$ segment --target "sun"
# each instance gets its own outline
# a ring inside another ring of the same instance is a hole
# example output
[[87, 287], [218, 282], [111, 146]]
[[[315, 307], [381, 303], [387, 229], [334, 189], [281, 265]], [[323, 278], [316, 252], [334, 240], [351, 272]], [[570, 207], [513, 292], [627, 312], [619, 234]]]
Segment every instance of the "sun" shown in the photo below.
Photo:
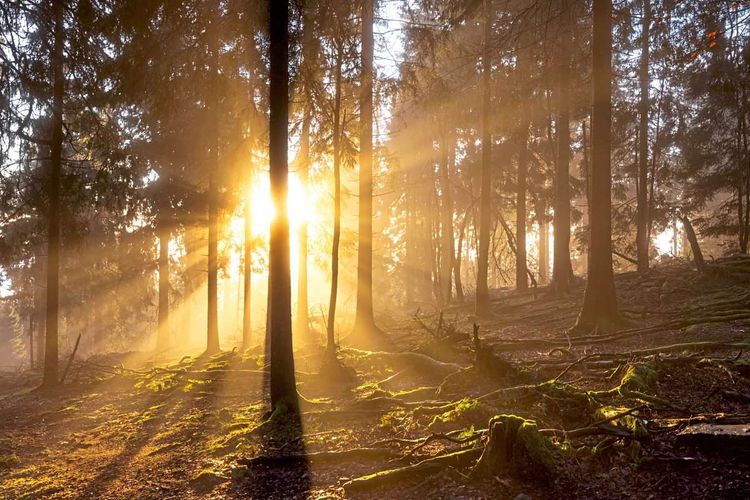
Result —
[[[277, 215], [270, 191], [270, 181], [267, 173], [255, 178], [245, 191], [247, 197], [245, 202], [250, 204], [251, 230], [258, 249], [267, 246], [271, 224]], [[287, 208], [288, 212], [290, 229], [290, 259], [291, 271], [294, 277], [297, 273], [299, 250], [299, 241], [298, 237], [299, 229], [303, 224], [308, 223], [315, 218], [314, 205], [302, 183], [294, 172], [290, 172], [289, 176]], [[231, 218], [228, 228], [235, 248], [241, 248], [245, 237], [245, 220], [241, 213]], [[241, 256], [237, 253], [230, 258], [238, 263]]]
[[[267, 236], [270, 230], [270, 226], [277, 215], [270, 191], [270, 181], [267, 175], [257, 177], [248, 189], [247, 194], [251, 209], [252, 233], [257, 236]], [[310, 209], [304, 187], [294, 172], [290, 172], [289, 177], [287, 207], [291, 233], [295, 233], [299, 226], [308, 220]]]

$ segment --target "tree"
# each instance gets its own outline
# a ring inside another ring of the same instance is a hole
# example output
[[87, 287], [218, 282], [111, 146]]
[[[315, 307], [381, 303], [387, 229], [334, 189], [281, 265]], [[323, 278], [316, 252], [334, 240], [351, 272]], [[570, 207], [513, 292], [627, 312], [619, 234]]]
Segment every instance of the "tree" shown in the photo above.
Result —
[[65, 56], [64, 51], [65, 39], [64, 22], [65, 0], [54, 0], [52, 4], [52, 16], [54, 28], [54, 36], [52, 60], [53, 76], [52, 118], [50, 145], [50, 155], [48, 185], [48, 197], [49, 201], [48, 222], [47, 291], [45, 356], [42, 386], [51, 387], [58, 384], [58, 361], [59, 279], [61, 246], [60, 237], [60, 219], [61, 215], [60, 192], [60, 184], [62, 165], [63, 133], [63, 113], [65, 86]]
[[[157, 350], [163, 350], [169, 346], [170, 338], [169, 303], [169, 298], [170, 280], [169, 276], [170, 270], [169, 243], [171, 235], [171, 220], [169, 202], [166, 192], [162, 191], [159, 197], [158, 207], [157, 231], [159, 243], [158, 268], [159, 279], [158, 286], [158, 308], [157, 341]], [[167, 179], [162, 179], [159, 184], [164, 184]]]
[[593, 85], [592, 141], [591, 202], [589, 274], [582, 307], [576, 327], [580, 329], [591, 330], [610, 327], [617, 319], [617, 302], [612, 265], [611, 227], [611, 117], [612, 95], [612, 34], [611, 21], [612, 7], [611, 0], [594, 0], [593, 5], [592, 79]]
[[339, 260], [339, 251], [341, 232], [341, 97], [343, 50], [343, 41], [340, 36], [340, 28], [334, 41], [336, 57], [334, 77], [333, 132], [334, 208], [333, 231], [331, 259], [331, 285], [328, 314], [327, 329], [327, 353], [330, 358], [336, 358], [335, 327], [335, 319], [338, 288]]
[[491, 76], [491, 66], [490, 55], [491, 51], [492, 13], [489, 0], [484, 0], [484, 44], [482, 60], [482, 99], [481, 122], [482, 144], [480, 201], [479, 243], [477, 281], [476, 287], [475, 310], [477, 315], [489, 315], [489, 303], [488, 280], [491, 206], [492, 166], [492, 136], [490, 128], [491, 98], [490, 80]]
[[[218, 317], [218, 256], [219, 224], [219, 190], [217, 180], [220, 158], [219, 148], [220, 104], [220, 99], [217, 86], [218, 74], [219, 29], [217, 25], [217, 19], [209, 17], [210, 20], [207, 27], [210, 76], [211, 86], [208, 90], [208, 109], [213, 125], [209, 154], [208, 211], [208, 248], [207, 311], [207, 338], [206, 353], [212, 354], [220, 351]], [[212, 16], [210, 10], [207, 15]]]
[[651, 0], [642, 0], [643, 4], [641, 42], [641, 52], [639, 73], [640, 89], [640, 96], [639, 111], [640, 115], [639, 134], [638, 172], [637, 179], [637, 234], [636, 239], [638, 270], [642, 272], [649, 269], [649, 245], [650, 237], [649, 230], [648, 167], [649, 149], [648, 145], [649, 135], [648, 131], [649, 125], [649, 88], [650, 84], [649, 71], [649, 64], [651, 9]]
[[556, 121], [557, 143], [557, 158], [555, 164], [554, 189], [554, 206], [553, 275], [552, 288], [557, 293], [564, 293], [568, 291], [572, 275], [572, 269], [570, 257], [570, 227], [571, 221], [570, 196], [570, 175], [569, 171], [570, 157], [570, 106], [571, 58], [573, 26], [573, 10], [571, 4], [568, 0], [561, 0], [561, 40], [559, 52], [557, 56], [559, 61], [557, 83], [557, 117]]
[[354, 330], [357, 335], [370, 336], [381, 333], [374, 321], [372, 285], [372, 250], [373, 182], [372, 178], [373, 160], [373, 74], [374, 40], [373, 28], [374, 18], [374, 0], [364, 0], [362, 4], [362, 33], [360, 107], [360, 148], [358, 238], [357, 285], [356, 312]]
[[270, 43], [269, 156], [271, 193], [276, 215], [271, 224], [269, 247], [269, 278], [268, 325], [270, 348], [270, 389], [271, 405], [275, 411], [297, 408], [297, 401], [292, 343], [290, 259], [289, 236], [289, 222], [287, 206], [288, 188], [288, 123], [289, 96], [288, 65], [289, 61], [288, 2], [274, 1], [270, 3], [269, 30]]
[[[300, 147], [296, 161], [297, 173], [303, 188], [308, 191], [308, 180], [310, 164], [310, 153], [311, 129], [313, 121], [314, 105], [314, 86], [316, 82], [317, 70], [316, 66], [319, 62], [319, 42], [315, 35], [315, 12], [313, 8], [316, 2], [308, 1], [303, 6], [302, 61], [300, 66], [302, 99], [302, 120], [300, 134]], [[303, 220], [298, 229], [298, 240], [299, 250], [297, 296], [297, 309], [295, 331], [300, 338], [309, 338], [308, 269], [308, 223]]]
[[[530, 120], [530, 107], [531, 91], [519, 91], [519, 117], [517, 147], [516, 210], [516, 290], [524, 290], [528, 288], [527, 267], [526, 234], [527, 215], [526, 208], [527, 184], [529, 153], [528, 147]], [[520, 47], [516, 49], [518, 54], [516, 70], [519, 86], [519, 90], [524, 87], [524, 83], [528, 84], [531, 77], [531, 47]], [[520, 44], [529, 44], [525, 37], [521, 37]]]

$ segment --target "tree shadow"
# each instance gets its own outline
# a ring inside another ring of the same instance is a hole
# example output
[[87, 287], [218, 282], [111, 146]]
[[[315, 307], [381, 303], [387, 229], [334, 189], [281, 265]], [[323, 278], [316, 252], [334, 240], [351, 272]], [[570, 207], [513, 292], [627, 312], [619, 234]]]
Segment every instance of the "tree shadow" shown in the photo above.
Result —
[[[242, 480], [236, 487], [241, 497], [272, 499], [304, 499], [309, 498], [312, 484], [310, 466], [306, 454], [300, 410], [292, 410], [267, 420], [259, 429], [260, 451], [252, 457], [253, 461], [247, 464], [247, 471]], [[285, 457], [285, 459], [264, 461], [264, 457]]]
[[[295, 393], [296, 400], [287, 411], [271, 413], [266, 420], [257, 427], [256, 432], [259, 439], [259, 447], [247, 463], [245, 473], [240, 481], [234, 487], [239, 496], [243, 498], [283, 499], [304, 499], [309, 498], [312, 484], [309, 461], [307, 457], [299, 395]], [[263, 380], [263, 392], [270, 402], [270, 375], [267, 370]], [[266, 360], [270, 360], [270, 333], [267, 329], [266, 334], [265, 350]], [[282, 460], [264, 460], [272, 457], [287, 457]]]
[[[169, 422], [178, 423], [193, 409], [216, 405], [214, 395], [219, 391], [215, 390], [224, 383], [226, 372], [213, 372], [205, 369], [199, 376], [194, 377], [202, 390], [195, 394], [186, 394], [179, 385], [167, 394], [156, 392], [137, 404], [143, 418], [135, 433], [126, 443], [123, 450], [108, 462], [100, 472], [87, 482], [86, 486], [80, 493], [80, 498], [98, 498], [105, 495], [114, 482], [123, 477], [145, 447], [162, 431]], [[204, 368], [217, 358], [199, 357], [187, 367], [191, 370]]]

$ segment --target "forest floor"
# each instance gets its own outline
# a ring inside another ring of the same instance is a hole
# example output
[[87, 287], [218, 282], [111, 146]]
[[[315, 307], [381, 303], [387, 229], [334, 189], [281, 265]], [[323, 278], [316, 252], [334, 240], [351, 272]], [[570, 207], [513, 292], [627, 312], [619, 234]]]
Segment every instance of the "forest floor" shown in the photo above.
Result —
[[53, 393], [37, 391], [38, 373], [3, 374], [0, 378], [0, 498], [452, 498], [750, 498], [750, 436], [702, 438], [695, 425], [750, 425], [750, 259], [737, 257], [712, 263], [706, 275], [699, 275], [683, 262], [659, 266], [644, 274], [629, 273], [616, 276], [623, 323], [618, 331], [581, 336], [568, 331], [580, 306], [583, 284], [578, 282], [567, 297], [555, 298], [542, 289], [521, 293], [497, 291], [493, 300], [494, 319], [478, 321], [467, 306], [455, 306], [442, 313], [398, 320], [384, 326], [393, 345], [389, 352], [341, 348], [340, 360], [356, 371], [356, 380], [347, 383], [344, 372], [334, 380], [317, 375], [324, 352], [311, 346], [296, 352], [299, 389], [304, 398], [298, 418], [267, 416], [262, 352], [227, 352], [155, 364], [143, 353], [101, 355], [74, 364], [64, 386]]

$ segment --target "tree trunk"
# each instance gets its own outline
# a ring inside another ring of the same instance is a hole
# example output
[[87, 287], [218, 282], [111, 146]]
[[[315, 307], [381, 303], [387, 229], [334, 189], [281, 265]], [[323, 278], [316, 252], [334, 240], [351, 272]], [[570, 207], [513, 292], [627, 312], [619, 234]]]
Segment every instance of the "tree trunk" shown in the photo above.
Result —
[[374, 38], [373, 33], [374, 11], [374, 0], [365, 0], [362, 5], [362, 33], [360, 111], [360, 165], [359, 180], [358, 249], [356, 313], [354, 331], [366, 335], [380, 332], [374, 322], [372, 287], [372, 220], [373, 187], [372, 183], [373, 151], [372, 131], [373, 121], [373, 76]]
[[541, 201], [537, 206], [537, 219], [539, 227], [538, 256], [538, 261], [539, 285], [546, 284], [549, 278], [549, 223], [547, 219], [546, 209]]
[[242, 344], [244, 349], [248, 349], [251, 345], [252, 339], [252, 253], [252, 223], [251, 200], [246, 199], [244, 210], [244, 233], [243, 256], [244, 267], [243, 271], [243, 312], [242, 319]]
[[682, 221], [686, 236], [690, 245], [695, 265], [698, 272], [704, 272], [706, 267], [702, 252], [694, 229], [688, 217], [683, 215], [680, 219]]
[[60, 234], [60, 217], [61, 211], [60, 188], [62, 165], [63, 127], [63, 111], [65, 86], [64, 63], [64, 20], [65, 0], [54, 0], [52, 4], [54, 27], [54, 41], [52, 58], [53, 76], [52, 126], [48, 186], [49, 205], [48, 210], [48, 242], [47, 275], [46, 332], [44, 368], [42, 386], [51, 387], [58, 385], [59, 274], [61, 245]]
[[[156, 347], [159, 351], [167, 348], [170, 342], [169, 313], [169, 290], [170, 286], [169, 269], [169, 243], [170, 237], [169, 216], [166, 212], [167, 210], [165, 201], [160, 201], [158, 227], [159, 250], [158, 263], [158, 272], [159, 276], [158, 289], [158, 308], [157, 340]], [[162, 192], [159, 197], [165, 196]]]
[[484, 1], [484, 42], [482, 62], [482, 101], [481, 122], [482, 144], [480, 204], [479, 243], [475, 305], [475, 313], [481, 317], [490, 314], [489, 305], [488, 275], [491, 209], [491, 196], [492, 174], [491, 170], [492, 146], [492, 138], [490, 129], [491, 97], [490, 81], [491, 77], [491, 65], [490, 58], [491, 48], [492, 18], [489, 0]]
[[576, 327], [586, 330], [605, 329], [617, 320], [617, 303], [612, 265], [611, 230], [611, 127], [612, 79], [612, 32], [611, 21], [612, 7], [611, 0], [594, 0], [593, 57], [593, 74], [592, 157], [592, 190], [590, 264], [588, 279], [581, 312]]
[[272, 220], [269, 242], [269, 278], [268, 325], [270, 348], [270, 388], [271, 404], [274, 410], [293, 409], [298, 407], [296, 388], [292, 342], [289, 222], [287, 206], [288, 188], [288, 113], [289, 99], [288, 66], [289, 60], [288, 1], [272, 1], [270, 5], [269, 27], [270, 39], [269, 154], [271, 194], [277, 216]]
[[643, 7], [640, 68], [639, 74], [640, 78], [640, 115], [639, 138], [639, 154], [637, 192], [637, 234], [636, 238], [638, 270], [642, 272], [649, 269], [649, 244], [648, 223], [649, 219], [648, 206], [648, 145], [649, 107], [649, 87], [650, 83], [649, 70], [650, 27], [651, 15], [651, 0], [643, 0]]
[[452, 297], [452, 275], [454, 252], [453, 215], [453, 205], [450, 186], [450, 158], [448, 142], [451, 133], [443, 132], [440, 138], [440, 160], [439, 164], [441, 195], [440, 199], [441, 243], [440, 279], [441, 299], [441, 305], [448, 305]]
[[[313, 80], [317, 71], [318, 47], [319, 41], [315, 38], [313, 9], [309, 3], [305, 3], [303, 9], [303, 23], [302, 46], [303, 57], [302, 66], [302, 74], [305, 96], [305, 101], [303, 105], [303, 115], [300, 136], [300, 147], [298, 155], [297, 169], [298, 177], [304, 191], [308, 193], [308, 182], [310, 159], [310, 139], [313, 111], [311, 103], [313, 99]], [[295, 336], [299, 339], [310, 340], [309, 318], [308, 283], [308, 222], [303, 218], [298, 227], [298, 267], [297, 306], [295, 324]]]
[[[516, 72], [519, 89], [527, 88], [519, 93], [520, 116], [518, 134], [516, 210], [516, 254], [515, 265], [517, 290], [524, 290], [528, 289], [527, 270], [526, 231], [527, 219], [526, 200], [529, 153], [528, 146], [530, 119], [530, 107], [531, 92], [528, 88], [531, 83], [531, 47], [517, 47], [518, 58]], [[522, 37], [521, 44], [528, 45], [526, 38]]]
[[341, 129], [341, 87], [343, 51], [342, 42], [338, 41], [337, 46], [335, 77], [334, 115], [333, 126], [333, 162], [334, 184], [334, 208], [333, 231], [331, 259], [331, 283], [327, 327], [327, 354], [332, 357], [336, 356], [335, 328], [335, 320], [338, 285], [339, 263], [339, 250], [341, 230], [341, 153], [340, 149]]
[[217, 93], [218, 65], [218, 35], [216, 27], [210, 22], [209, 29], [210, 56], [212, 65], [210, 69], [213, 82], [213, 88], [209, 90], [209, 96], [210, 104], [208, 108], [214, 122], [212, 142], [210, 153], [208, 200], [208, 265], [207, 288], [207, 342], [206, 353], [211, 354], [220, 352], [218, 318], [218, 240], [219, 234], [218, 219], [219, 215], [218, 198], [218, 188], [216, 180], [216, 171], [219, 167], [220, 158], [219, 153], [219, 132], [220, 116]]
[[28, 331], [29, 351], [29, 360], [30, 364], [29, 366], [32, 371], [35, 367], [35, 348], [34, 344], [35, 328], [35, 311], [33, 308], [32, 311], [29, 315], [29, 327]]
[[572, 7], [572, 3], [567, 0], [562, 0], [561, 5], [562, 13], [564, 17], [561, 47], [559, 72], [557, 101], [558, 111], [556, 127], [557, 131], [557, 156], [554, 187], [555, 191], [554, 202], [554, 210], [553, 273], [552, 287], [556, 294], [567, 293], [572, 277], [572, 267], [570, 257], [570, 175], [570, 85], [571, 81], [570, 60], [570, 49], [572, 45], [572, 31], [574, 27]]
[[462, 254], [465, 235], [466, 224], [467, 224], [468, 211], [464, 213], [461, 225], [459, 229], [459, 235], [456, 250], [456, 255], [454, 262], [453, 270], [456, 293], [456, 301], [459, 303], [463, 303], [464, 299], [464, 295], [461, 276], [462, 260]]

